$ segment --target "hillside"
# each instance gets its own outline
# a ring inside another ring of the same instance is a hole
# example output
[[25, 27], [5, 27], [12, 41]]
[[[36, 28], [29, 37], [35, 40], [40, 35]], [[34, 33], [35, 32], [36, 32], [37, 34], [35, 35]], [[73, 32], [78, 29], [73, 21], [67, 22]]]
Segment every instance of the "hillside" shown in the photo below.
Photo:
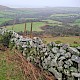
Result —
[[[7, 79], [11, 80], [15, 79], [16, 80], [55, 80], [53, 76], [49, 73], [48, 75], [48, 73], [44, 71], [40, 71], [40, 69], [34, 66], [29, 62], [27, 63], [26, 59], [24, 59], [24, 58], [20, 53], [16, 51], [15, 53], [13, 49], [13, 51], [11, 51], [8, 49], [5, 51], [0, 51], [0, 66], [1, 64], [0, 69], [0, 80], [7, 80]], [[23, 62], [22, 60], [23, 58]]]
[[4, 11], [9, 10], [10, 10], [12, 9], [6, 6], [0, 5], [0, 10]]

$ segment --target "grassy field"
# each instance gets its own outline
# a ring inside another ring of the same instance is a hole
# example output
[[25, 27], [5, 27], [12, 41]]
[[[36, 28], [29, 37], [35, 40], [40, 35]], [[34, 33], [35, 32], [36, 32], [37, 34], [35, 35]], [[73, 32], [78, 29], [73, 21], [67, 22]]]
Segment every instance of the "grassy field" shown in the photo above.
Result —
[[75, 16], [80, 16], [77, 14], [55, 14], [50, 16], [51, 17], [64, 17]]
[[[23, 31], [24, 31], [24, 28], [25, 24], [18, 24], [14, 25], [14, 28], [12, 24], [11, 26], [7, 26], [8, 31], [9, 30], [12, 30], [12, 28], [12, 26], [14, 31], [18, 32]], [[45, 24], [44, 22], [33, 22], [33, 31], [42, 31], [41, 27], [46, 25]], [[27, 30], [30, 31], [31, 25], [31, 23], [27, 23], [26, 26], [27, 24]]]
[[[13, 30], [17, 32], [23, 31], [22, 32], [24, 31], [24, 25], [26, 24], [23, 23], [21, 24], [17, 24], [13, 26], [14, 25], [8, 26], [7, 27], [8, 30], [12, 30], [12, 26], [13, 28]], [[46, 25], [46, 23], [44, 22], [33, 22], [33, 31], [38, 31], [36, 32], [40, 31], [44, 31], [41, 29], [41, 27]], [[47, 25], [54, 26], [62, 26], [62, 22], [51, 20], [44, 20], [42, 21], [47, 21], [48, 22]], [[26, 22], [27, 27], [27, 31], [30, 31], [31, 25], [32, 24], [28, 22], [27, 24]], [[29, 19], [29, 18], [28, 17], [28, 19]], [[32, 19], [32, 18], [31, 17], [31, 19]], [[33, 19], [34, 19], [34, 18], [33, 17]]]
[[79, 26], [80, 26], [80, 19], [78, 19], [73, 23], [75, 24]]
[[[80, 37], [73, 36], [75, 37], [60, 37], [48, 38], [43, 38], [44, 41], [46, 41], [46, 43], [53, 42], [59, 42], [67, 44], [70, 44], [72, 46], [80, 46]], [[78, 43], [73, 43], [76, 42]]]
[[4, 23], [6, 21], [12, 20], [8, 18], [0, 18], [0, 24]]
[[57, 21], [53, 20], [42, 20], [48, 23], [47, 24], [47, 25], [54, 26], [62, 26], [62, 22]]

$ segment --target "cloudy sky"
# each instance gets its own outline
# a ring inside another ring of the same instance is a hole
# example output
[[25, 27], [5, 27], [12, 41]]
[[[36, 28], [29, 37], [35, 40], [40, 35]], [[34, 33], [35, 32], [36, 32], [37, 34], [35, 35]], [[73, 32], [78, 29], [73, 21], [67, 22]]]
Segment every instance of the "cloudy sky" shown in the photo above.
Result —
[[10, 7], [18, 7], [16, 8], [20, 7], [24, 8], [25, 6], [26, 8], [29, 7], [33, 8], [38, 7], [80, 7], [80, 0], [0, 0], [0, 5], [2, 5]]

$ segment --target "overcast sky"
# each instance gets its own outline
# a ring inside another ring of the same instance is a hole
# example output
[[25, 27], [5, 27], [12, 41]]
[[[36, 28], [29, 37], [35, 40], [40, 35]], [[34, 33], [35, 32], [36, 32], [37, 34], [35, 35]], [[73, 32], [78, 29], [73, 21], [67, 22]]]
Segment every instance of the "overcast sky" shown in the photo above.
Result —
[[25, 8], [29, 7], [27, 8], [31, 7], [29, 8], [42, 7], [80, 7], [80, 0], [0, 0], [0, 5], [2, 5], [10, 7], [18, 7], [16, 8], [21, 7], [19, 8], [23, 7], [21, 8], [27, 7]]

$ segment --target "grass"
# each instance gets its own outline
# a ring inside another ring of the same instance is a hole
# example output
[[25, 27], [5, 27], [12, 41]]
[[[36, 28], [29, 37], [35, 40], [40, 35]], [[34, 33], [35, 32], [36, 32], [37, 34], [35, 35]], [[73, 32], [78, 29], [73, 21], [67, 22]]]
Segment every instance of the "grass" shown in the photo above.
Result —
[[[71, 37], [60, 37], [48, 38], [43, 38], [44, 41], [46, 41], [46, 43], [55, 42], [59, 42], [67, 44], [70, 44], [70, 46], [80, 46], [80, 37], [73, 36]], [[73, 43], [76, 42], [78, 43]]]
[[79, 26], [80, 26], [80, 19], [78, 19], [73, 23], [75, 24]]
[[75, 16], [80, 16], [77, 14], [55, 14], [50, 16], [51, 17], [64, 17]]
[[[8, 31], [9, 30], [12, 30], [12, 26], [14, 31], [18, 32], [22, 31], [23, 33], [25, 24], [24, 23], [22, 24], [18, 24], [14, 25], [14, 28], [13, 25], [9, 26], [7, 26]], [[44, 22], [34, 22], [33, 25], [33, 31], [42, 31], [41, 27], [46, 25], [45, 24]], [[27, 23], [26, 26], [27, 24], [27, 31], [30, 31], [31, 25], [31, 23]]]
[[42, 20], [48, 23], [47, 24], [47, 25], [54, 26], [62, 26], [62, 22], [57, 21], [53, 20]]
[[0, 24], [1, 24], [12, 19], [7, 18], [0, 18]]
[[[0, 80], [24, 80], [22, 71], [20, 70], [18, 64], [14, 62], [9, 62], [6, 60], [7, 56], [6, 53], [7, 51], [4, 52], [0, 51]], [[12, 57], [14, 54], [14, 53], [9, 51], [10, 56]], [[9, 74], [9, 79], [7, 79], [8, 77]]]

